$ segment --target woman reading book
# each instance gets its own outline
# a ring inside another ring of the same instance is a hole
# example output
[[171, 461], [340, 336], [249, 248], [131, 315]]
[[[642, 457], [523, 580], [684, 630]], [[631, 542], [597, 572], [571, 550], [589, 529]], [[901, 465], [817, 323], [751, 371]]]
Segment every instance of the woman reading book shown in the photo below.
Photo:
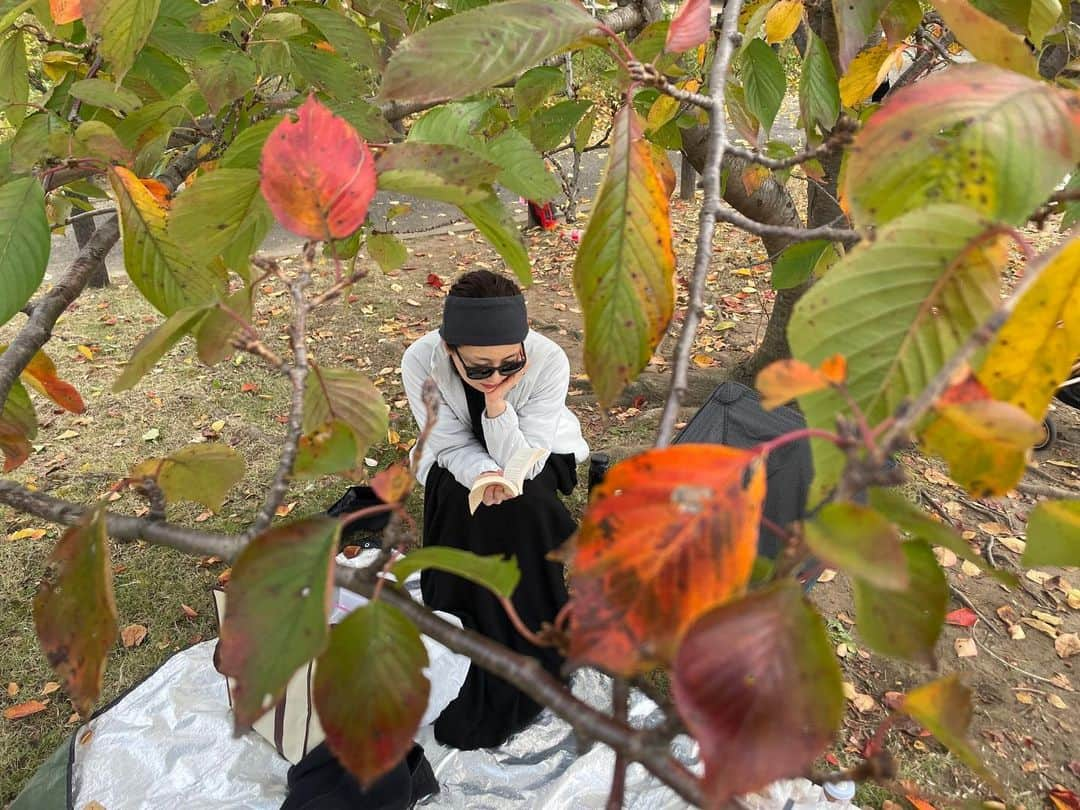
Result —
[[[453, 547], [484, 555], [514, 556], [523, 574], [511, 600], [524, 623], [534, 631], [553, 619], [568, 600], [562, 566], [546, 559], [548, 553], [562, 544], [575, 531], [575, 523], [557, 493], [569, 494], [577, 484], [576, 464], [589, 456], [578, 420], [566, 406], [570, 362], [559, 345], [529, 329], [524, 298], [514, 281], [484, 269], [462, 275], [452, 286], [445, 301], [442, 327], [409, 346], [402, 361], [403, 382], [412, 411], [421, 429], [427, 418], [421, 390], [429, 376], [436, 382], [440, 397], [437, 417], [418, 463], [418, 479], [425, 486], [423, 545]], [[473, 664], [461, 693], [435, 722], [436, 739], [462, 750], [496, 746], [535, 719], [542, 707], [514, 687]], [[422, 574], [422, 596], [429, 607], [458, 615], [465, 625], [519, 652], [536, 657], [557, 678], [563, 661], [555, 650], [533, 646], [515, 630], [503, 607], [487, 590], [455, 575], [429, 570]]]

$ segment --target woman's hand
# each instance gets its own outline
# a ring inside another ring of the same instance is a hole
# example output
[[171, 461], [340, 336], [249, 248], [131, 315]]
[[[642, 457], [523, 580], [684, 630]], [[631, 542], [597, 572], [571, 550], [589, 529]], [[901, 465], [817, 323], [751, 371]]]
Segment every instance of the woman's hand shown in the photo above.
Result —
[[[500, 484], [490, 484], [484, 490], [482, 503], [486, 506], [491, 506], [499, 504], [514, 497], [510, 491]], [[503, 475], [502, 469], [482, 472], [480, 477], [488, 475]]]
[[528, 362], [522, 369], [514, 374], [504, 379], [493, 390], [484, 392], [485, 400], [485, 411], [488, 417], [493, 419], [501, 416], [505, 409], [505, 397], [509, 392], [523, 377], [528, 367]]

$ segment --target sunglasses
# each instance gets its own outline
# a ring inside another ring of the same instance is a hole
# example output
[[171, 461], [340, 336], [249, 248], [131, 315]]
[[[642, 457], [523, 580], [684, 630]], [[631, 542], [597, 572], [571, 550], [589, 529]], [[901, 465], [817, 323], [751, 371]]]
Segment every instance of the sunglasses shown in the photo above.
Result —
[[506, 362], [496, 367], [488, 366], [467, 366], [456, 346], [454, 349], [468, 379], [473, 380], [482, 380], [490, 378], [496, 372], [506, 378], [519, 372], [525, 367], [527, 360], [523, 344], [521, 344], [521, 359]]

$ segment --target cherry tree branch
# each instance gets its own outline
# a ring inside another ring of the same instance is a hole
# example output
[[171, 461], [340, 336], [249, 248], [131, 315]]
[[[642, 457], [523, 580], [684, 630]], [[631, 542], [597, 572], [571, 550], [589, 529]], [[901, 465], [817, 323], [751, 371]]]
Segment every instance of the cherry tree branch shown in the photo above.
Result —
[[720, 202], [720, 168], [727, 146], [725, 98], [728, 70], [738, 33], [738, 19], [743, 0], [730, 0], [724, 6], [721, 30], [714, 57], [709, 83], [712, 106], [710, 117], [708, 150], [703, 173], [704, 198], [699, 221], [699, 230], [694, 265], [690, 283], [689, 302], [686, 316], [674, 355], [672, 380], [661, 418], [657, 441], [657, 447], [667, 446], [672, 440], [679, 407], [687, 389], [687, 373], [691, 351], [698, 326], [703, 315], [703, 296], [706, 277], [712, 256], [713, 238]]
[[732, 155], [773, 170], [784, 170], [820, 158], [851, 143], [854, 134], [858, 127], [857, 121], [842, 115], [833, 131], [825, 141], [817, 146], [785, 158], [773, 159], [755, 150], [746, 149], [735, 144], [728, 144], [727, 151]]
[[811, 228], [772, 225], [758, 222], [736, 211], [718, 208], [714, 215], [716, 219], [736, 226], [755, 235], [784, 237], [792, 242], [808, 241], [821, 239], [841, 242], [848, 246], [855, 245], [860, 239], [858, 232], [852, 229], [826, 226]]
[[[624, 803], [627, 762], [621, 752], [616, 752], [611, 789], [605, 810], [621, 810]], [[615, 678], [612, 683], [612, 693], [613, 715], [616, 720], [625, 722], [628, 714], [629, 685], [623, 678]]]

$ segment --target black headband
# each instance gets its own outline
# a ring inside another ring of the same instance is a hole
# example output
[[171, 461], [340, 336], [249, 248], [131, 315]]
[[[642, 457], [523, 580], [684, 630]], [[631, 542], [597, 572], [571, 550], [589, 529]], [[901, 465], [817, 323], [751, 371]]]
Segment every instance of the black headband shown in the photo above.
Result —
[[523, 342], [528, 332], [528, 325], [524, 295], [513, 296], [475, 298], [450, 295], [445, 300], [443, 320], [439, 335], [451, 346], [486, 346], [509, 345]]

